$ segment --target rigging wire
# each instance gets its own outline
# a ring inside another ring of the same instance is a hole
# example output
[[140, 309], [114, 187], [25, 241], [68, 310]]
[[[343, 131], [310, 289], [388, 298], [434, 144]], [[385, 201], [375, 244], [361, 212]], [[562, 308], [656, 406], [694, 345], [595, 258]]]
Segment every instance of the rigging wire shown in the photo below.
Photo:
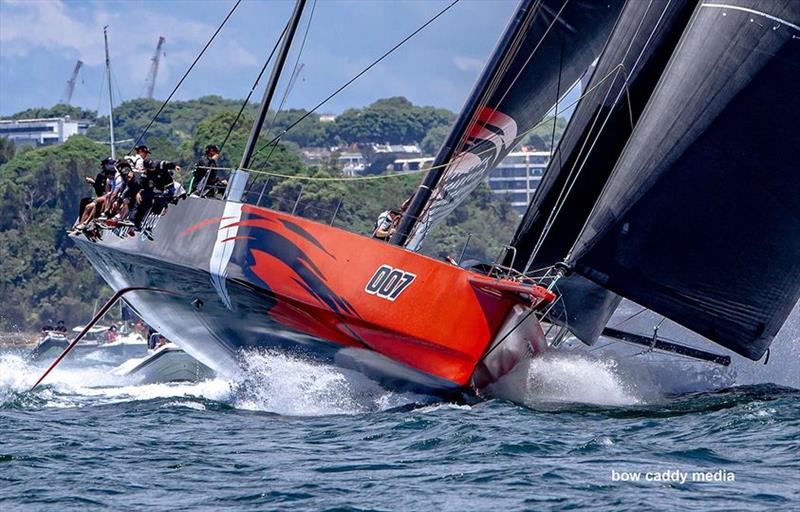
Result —
[[103, 93], [105, 86], [106, 73], [104, 72], [102, 73], [101, 84], [100, 89], [97, 96], [98, 100], [97, 101], [97, 105], [95, 110], [98, 114], [98, 117], [100, 112], [100, 108], [104, 94]]
[[[314, 0], [301, 44], [291, 73], [290, 78], [278, 107], [275, 112], [270, 122], [267, 127], [267, 134], [272, 129], [277, 119], [278, 115], [282, 109], [294, 83], [295, 74], [297, 73], [299, 62], [303, 52], [309, 32], [318, 0]], [[268, 163], [274, 151], [278, 145], [278, 141], [276, 140], [265, 160], [264, 165]]]
[[[241, 168], [241, 170], [253, 173], [288, 179], [293, 179], [311, 181], [323, 181], [334, 182], [359, 181], [394, 178], [415, 174], [425, 173], [435, 169], [448, 167], [449, 162], [443, 164], [413, 171], [398, 172], [393, 174], [351, 177], [318, 177], [298, 175], [288, 175], [250, 168]], [[585, 91], [575, 100], [566, 106], [562, 112], [568, 110], [577, 104], [586, 96], [590, 94], [607, 80], [614, 75], [621, 66], [619, 65], [607, 73], [598, 83]], [[513, 146], [520, 142], [524, 137], [546, 123], [550, 122], [552, 118], [548, 117], [517, 135], [517, 136], [511, 144]], [[487, 153], [494, 151], [493, 147], [474, 154], [479, 157]], [[232, 171], [238, 169], [230, 167], [214, 167], [218, 170], [227, 170]]]
[[378, 58], [336, 90], [299, 118], [292, 123], [278, 135], [255, 151], [256, 154], [266, 148], [272, 145], [284, 135], [350, 85], [378, 64], [413, 37], [426, 28], [436, 20], [457, 4], [461, 0], [453, 0], [453, 1], [422, 25]]
[[114, 86], [116, 89], [118, 100], [118, 105], [124, 102], [125, 101], [122, 96], [120, 88], [118, 84], [118, 81], [112, 69], [111, 72], [111, 76], [112, 82]]
[[[157, 118], [161, 113], [193, 69], [197, 63], [211, 44], [238, 7], [242, 0], [236, 0], [236, 2], [220, 24], [192, 63], [169, 95], [162, 103], [159, 109], [149, 122], [143, 131], [135, 141], [134, 147], [139, 144]], [[133, 150], [133, 148], [127, 152], [130, 154]]]
[[288, 28], [288, 22], [284, 28], [279, 37], [276, 41], [267, 59], [261, 69], [244, 101], [243, 102], [239, 111], [230, 126], [227, 133], [219, 147], [220, 154], [236, 126], [258, 85], [274, 55], [278, 47]]
[[[633, 117], [630, 94], [628, 86], [629, 85], [630, 77], [638, 67], [656, 32], [661, 26], [662, 21], [667, 12], [669, 5], [665, 5], [660, 14], [643, 46], [631, 67], [628, 73], [625, 68], [620, 62], [624, 75], [624, 80], [621, 89], [614, 100], [614, 107], [619, 101], [623, 94], [626, 94], [628, 108], [631, 124], [631, 133], [633, 130]], [[575, 239], [564, 260], [566, 261], [570, 260], [576, 248], [588, 225], [589, 220], [600, 205], [600, 199], [612, 181], [612, 177], [615, 173], [612, 169], [612, 173], [601, 190], [599, 195], [595, 201], [578, 235]], [[577, 172], [573, 185], [582, 171], [588, 159], [588, 153], [592, 152], [599, 139], [601, 133], [605, 128], [611, 116], [611, 110], [608, 110], [607, 114], [594, 139], [583, 162]], [[623, 61], [627, 56], [633, 44], [633, 39], [623, 57]], [[644, 14], [637, 30], [637, 34], [644, 22]], [[648, 6], [645, 16], [652, 5], [652, 1]], [[567, 192], [567, 195], [571, 191], [572, 185]]]
[[[609, 109], [592, 142], [587, 151], [586, 147], [589, 141], [588, 136], [581, 146], [578, 157], [572, 166], [556, 201], [556, 205], [550, 212], [540, 235], [528, 261], [528, 266], [530, 266], [544, 242], [562, 209], [578, 178], [585, 166], [599, 138], [611, 116], [611, 109]], [[628, 112], [633, 130], [633, 116], [630, 95], [628, 88], [630, 76], [638, 66], [656, 31], [660, 26], [668, 7], [665, 6], [649, 35], [645, 43], [628, 72], [623, 63], [627, 57], [633, 45], [633, 38], [629, 44], [620, 62], [612, 71], [619, 69], [623, 76], [622, 86], [613, 101], [611, 108], [615, 107], [624, 93], [627, 99]], [[651, 0], [641, 18], [635, 32], [634, 39], [638, 34], [644, 23], [646, 16], [653, 4]], [[607, 101], [614, 87], [609, 87], [603, 99], [603, 104]], [[569, 260], [575, 247], [575, 242], [564, 259]], [[599, 114], [592, 122], [591, 131], [593, 131], [600, 117]], [[596, 201], [587, 220], [596, 208], [598, 203]], [[585, 223], [580, 233], [584, 232], [586, 225]], [[579, 160], [581, 165], [576, 170]]]

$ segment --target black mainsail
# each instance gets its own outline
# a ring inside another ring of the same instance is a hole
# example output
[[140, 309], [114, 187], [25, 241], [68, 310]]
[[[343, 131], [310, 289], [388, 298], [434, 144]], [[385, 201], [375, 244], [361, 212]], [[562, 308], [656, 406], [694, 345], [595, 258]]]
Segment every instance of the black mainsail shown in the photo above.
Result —
[[[509, 254], [505, 263], [523, 272], [550, 267], [563, 260], [576, 239], [646, 105], [667, 63], [693, 12], [696, 2], [689, 0], [658, 0], [650, 2], [631, 2], [626, 5], [585, 89], [532, 201], [511, 242], [516, 251], [513, 260]], [[617, 295], [574, 273], [558, 282], [561, 300], [552, 314], [553, 321], [567, 327], [582, 340], [590, 344], [596, 340], [620, 300]]]
[[429, 229], [459, 205], [469, 194], [512, 149], [526, 132], [540, 122], [572, 84], [578, 81], [600, 53], [623, 7], [624, 0], [595, 1], [591, 0], [523, 0], [433, 163], [433, 167], [415, 196], [392, 241], [413, 250], [418, 249]]
[[760, 359], [800, 294], [800, 171], [792, 158], [800, 144], [800, 135], [793, 127], [800, 115], [797, 85], [800, 81], [800, 13], [792, 1], [732, 0], [724, 4], [686, 0], [658, 0], [612, 4], [556, 0], [523, 3], [436, 160], [394, 240], [416, 250], [431, 226], [452, 210], [518, 142], [518, 135], [536, 125], [565, 91], [600, 56], [541, 185], [513, 239], [516, 255], [505, 262], [526, 273], [564, 263], [567, 269], [554, 285], [562, 299], [552, 318], [590, 344], [598, 337], [622, 296], [632, 300], [748, 358]]
[[750, 359], [761, 358], [800, 295], [800, 167], [796, 158], [800, 137], [796, 125], [800, 116], [800, 10], [793, 0], [729, 0], [724, 4], [706, 2], [698, 5], [661, 78], [567, 260], [576, 273], [609, 290], [630, 299]]

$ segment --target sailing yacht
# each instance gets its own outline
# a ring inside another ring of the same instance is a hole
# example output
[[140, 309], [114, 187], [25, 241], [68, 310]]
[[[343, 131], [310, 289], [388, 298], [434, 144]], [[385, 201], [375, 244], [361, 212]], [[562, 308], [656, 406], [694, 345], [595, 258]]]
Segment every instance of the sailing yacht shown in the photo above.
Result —
[[[391, 386], [447, 393], [481, 389], [527, 358], [539, 356], [559, 338], [545, 336], [543, 325], [594, 344], [623, 296], [753, 360], [761, 358], [800, 294], [800, 175], [795, 158], [800, 133], [792, 127], [800, 115], [796, 84], [800, 82], [800, 12], [793, 1], [727, 0], [725, 4], [684, 0], [621, 1], [522, 0], [389, 243], [259, 205], [248, 187], [250, 159], [305, 2], [297, 2], [245, 153], [222, 199], [189, 197], [159, 216], [149, 216], [150, 236], [129, 236], [125, 230], [107, 231], [97, 238], [72, 237], [103, 278], [117, 291], [140, 286], [125, 298], [141, 317], [198, 360], [225, 375], [237, 372], [243, 351], [261, 349], [300, 353], [356, 369]], [[579, 82], [586, 85], [545, 176], [501, 262], [465, 268], [419, 254], [429, 229], [447, 217], [540, 120], [562, 111], [564, 94]]]

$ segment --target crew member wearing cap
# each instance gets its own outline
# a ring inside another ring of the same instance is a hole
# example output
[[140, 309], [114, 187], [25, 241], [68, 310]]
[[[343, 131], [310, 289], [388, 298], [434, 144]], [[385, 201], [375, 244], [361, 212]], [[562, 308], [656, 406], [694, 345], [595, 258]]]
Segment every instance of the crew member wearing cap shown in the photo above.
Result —
[[190, 194], [206, 197], [214, 197], [218, 190], [227, 185], [227, 182], [218, 178], [217, 173], [217, 161], [220, 155], [219, 149], [215, 144], [210, 144], [205, 147], [203, 156], [199, 159], [193, 172], [192, 180], [190, 186]]
[[76, 229], [80, 230], [85, 228], [86, 224], [100, 212], [103, 211], [104, 205], [110, 194], [111, 184], [116, 173], [115, 160], [108, 158], [104, 158], [100, 163], [100, 170], [95, 178], [85, 177], [85, 181], [93, 187], [96, 196], [94, 200], [86, 205]]
[[393, 209], [382, 212], [379, 216], [376, 222], [373, 234], [373, 238], [386, 241], [391, 237], [401, 216], [401, 212], [394, 209]]
[[129, 160], [134, 171], [138, 173], [144, 173], [144, 161], [149, 158], [150, 152], [149, 148], [145, 145], [137, 145], [134, 149], [134, 155], [125, 158]]
[[[137, 206], [133, 221], [137, 229], [141, 228], [141, 224], [148, 212], [152, 209], [154, 214], [160, 214], [166, 204], [165, 196], [171, 198], [175, 195], [177, 188], [172, 175], [174, 170], [180, 171], [181, 167], [171, 161], [155, 161], [148, 158], [144, 162], [144, 175], [140, 178], [141, 189], [137, 194]], [[154, 202], [158, 194], [159, 202]]]

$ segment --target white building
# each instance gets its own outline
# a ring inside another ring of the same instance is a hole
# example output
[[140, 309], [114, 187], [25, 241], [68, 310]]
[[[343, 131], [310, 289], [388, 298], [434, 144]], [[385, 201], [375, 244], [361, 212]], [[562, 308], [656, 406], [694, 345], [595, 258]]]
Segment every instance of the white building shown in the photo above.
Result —
[[84, 133], [90, 124], [83, 121], [73, 121], [68, 117], [60, 118], [29, 119], [11, 120], [0, 120], [0, 136], [12, 140], [17, 146], [30, 145], [35, 147], [52, 145], [61, 143], [73, 135]]
[[391, 164], [387, 165], [387, 170], [398, 172], [405, 172], [421, 170], [430, 167], [434, 161], [434, 157], [422, 157], [418, 158], [407, 158], [397, 159]]
[[489, 186], [494, 193], [508, 200], [512, 207], [517, 213], [524, 214], [528, 205], [540, 183], [550, 159], [550, 151], [530, 151], [523, 147], [521, 151], [511, 152], [490, 174], [488, 181]]
[[337, 164], [340, 169], [342, 169], [342, 174], [346, 176], [354, 176], [363, 173], [366, 167], [364, 158], [362, 154], [357, 152], [341, 152], [337, 159]]

